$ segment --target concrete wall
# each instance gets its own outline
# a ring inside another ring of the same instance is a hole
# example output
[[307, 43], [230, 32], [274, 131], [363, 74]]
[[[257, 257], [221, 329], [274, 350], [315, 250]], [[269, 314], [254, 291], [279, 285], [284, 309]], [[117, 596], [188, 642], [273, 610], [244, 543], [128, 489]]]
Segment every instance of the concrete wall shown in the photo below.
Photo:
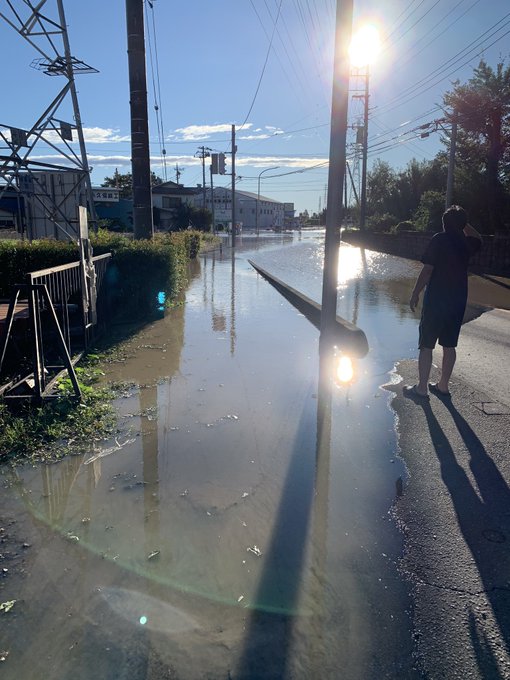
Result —
[[[392, 234], [371, 232], [347, 231], [342, 233], [342, 240], [352, 245], [363, 246], [368, 249], [395, 255], [409, 259], [419, 260], [433, 234], [426, 232], [404, 232], [400, 234]], [[482, 250], [472, 260], [470, 270], [476, 273], [482, 273], [510, 277], [510, 237], [483, 236], [483, 243]]]

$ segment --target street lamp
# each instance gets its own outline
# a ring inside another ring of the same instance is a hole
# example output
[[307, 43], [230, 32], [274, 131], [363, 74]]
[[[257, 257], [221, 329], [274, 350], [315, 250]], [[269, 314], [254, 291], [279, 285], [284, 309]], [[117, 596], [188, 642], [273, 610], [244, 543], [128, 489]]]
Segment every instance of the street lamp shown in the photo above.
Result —
[[264, 170], [259, 173], [258, 178], [258, 187], [256, 207], [256, 231], [257, 237], [259, 234], [259, 222], [258, 218], [259, 214], [260, 187], [261, 175], [268, 171], [279, 169], [280, 166], [274, 166], [276, 167], [271, 167]]

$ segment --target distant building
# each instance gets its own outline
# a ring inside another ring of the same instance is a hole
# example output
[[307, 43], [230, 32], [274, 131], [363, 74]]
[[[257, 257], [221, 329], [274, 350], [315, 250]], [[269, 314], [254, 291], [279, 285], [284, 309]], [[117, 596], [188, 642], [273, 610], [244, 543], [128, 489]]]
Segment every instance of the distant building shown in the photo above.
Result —
[[6, 188], [0, 186], [0, 194], [3, 194], [0, 199], [0, 229], [17, 230], [21, 232], [23, 223], [24, 211], [24, 197], [13, 187]]
[[[172, 227], [172, 223], [175, 212], [181, 205], [186, 204], [194, 205], [193, 199], [199, 190], [199, 189], [185, 187], [172, 181], [168, 181], [152, 187], [152, 195], [154, 218], [154, 227], [164, 230], [168, 230]], [[200, 203], [197, 207], [201, 207]]]
[[[270, 198], [250, 192], [236, 190], [235, 213], [235, 223], [242, 223], [242, 230], [268, 229], [281, 230], [285, 228], [285, 204]], [[211, 190], [207, 187], [205, 207], [214, 213], [215, 229], [226, 228], [232, 221], [231, 203], [232, 193], [231, 189], [224, 187], [215, 187], [213, 191], [214, 195], [212, 203], [211, 198]], [[202, 208], [204, 203], [202, 189], [198, 187], [194, 196], [188, 200], [194, 207]]]
[[284, 225], [285, 229], [291, 230], [298, 227], [298, 222], [295, 216], [295, 210], [294, 203], [284, 203]]

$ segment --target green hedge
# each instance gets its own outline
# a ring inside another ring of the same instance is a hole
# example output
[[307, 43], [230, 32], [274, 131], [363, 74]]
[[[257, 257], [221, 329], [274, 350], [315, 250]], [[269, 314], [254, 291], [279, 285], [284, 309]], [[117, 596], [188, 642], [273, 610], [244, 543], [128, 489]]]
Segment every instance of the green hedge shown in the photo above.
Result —
[[[152, 241], [135, 241], [123, 236], [102, 230], [90, 237], [95, 255], [112, 252], [112, 261], [108, 269], [105, 284], [113, 302], [117, 305], [142, 314], [152, 302], [159, 291], [164, 291], [170, 300], [176, 296], [187, 280], [187, 267], [189, 260], [195, 258], [200, 248], [201, 237], [199, 232], [190, 231], [156, 234]], [[28, 272], [77, 261], [79, 252], [75, 245], [56, 241], [39, 241], [29, 242], [0, 240], [0, 298], [9, 298], [13, 284], [23, 283]]]

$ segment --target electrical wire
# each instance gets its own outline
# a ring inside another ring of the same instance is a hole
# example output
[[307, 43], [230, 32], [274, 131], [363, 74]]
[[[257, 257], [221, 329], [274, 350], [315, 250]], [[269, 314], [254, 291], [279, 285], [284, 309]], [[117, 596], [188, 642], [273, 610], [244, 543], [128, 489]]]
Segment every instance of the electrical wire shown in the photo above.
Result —
[[[420, 22], [438, 5], [441, 0], [436, 0], [436, 2], [422, 15], [410, 26], [393, 41], [392, 46], [399, 41], [406, 35]], [[390, 48], [387, 46], [386, 50]]]
[[[265, 60], [256, 89], [251, 104], [244, 120], [242, 124], [238, 130], [242, 129], [246, 123], [250, 115], [256, 100], [262, 81], [268, 61], [274, 38], [283, 0], [280, 0], [278, 8], [278, 12], [275, 20], [271, 37], [268, 47]], [[253, 4], [252, 0], [250, 1], [253, 7]]]
[[422, 36], [422, 38], [414, 43], [412, 49], [407, 51], [410, 56], [407, 60], [403, 61], [399, 57], [399, 67], [402, 68], [424, 52], [429, 46], [443, 35], [447, 31], [458, 22], [482, 0], [475, 0], [468, 8], [445, 27], [441, 32], [436, 35], [420, 49], [417, 51], [413, 51], [423, 39], [432, 32], [451, 14], [462, 4], [467, 0], [459, 0], [459, 2], [430, 30]]
[[[493, 37], [510, 23], [509, 17], [509, 13], [481, 34], [464, 48], [420, 80], [415, 83], [397, 96], [379, 107], [379, 111], [390, 111], [415, 98], [410, 96], [418, 90], [422, 93], [433, 87], [444, 80], [471, 61], [477, 56], [507, 35], [508, 32], [497, 38], [494, 42], [489, 45], [483, 45], [482, 49], [476, 54], [469, 57], [467, 61], [456, 67], [446, 75], [442, 75], [440, 79], [432, 83], [427, 90], [423, 90], [423, 86], [434, 80], [437, 75], [442, 74], [446, 68], [451, 68], [469, 54], [480, 48], [485, 41]], [[483, 36], [490, 33], [487, 37]]]
[[[158, 137], [164, 180], [167, 181], [166, 152], [164, 141], [163, 118], [162, 114], [161, 93], [159, 71], [159, 65], [156, 30], [154, 16], [154, 9], [152, 0], [146, 0], [145, 5], [145, 13], [147, 28], [147, 38], [149, 49], [149, 60], [151, 72], [151, 77], [153, 90], [154, 104]], [[148, 18], [148, 5], [152, 12], [152, 38], [151, 35], [150, 24]]]

